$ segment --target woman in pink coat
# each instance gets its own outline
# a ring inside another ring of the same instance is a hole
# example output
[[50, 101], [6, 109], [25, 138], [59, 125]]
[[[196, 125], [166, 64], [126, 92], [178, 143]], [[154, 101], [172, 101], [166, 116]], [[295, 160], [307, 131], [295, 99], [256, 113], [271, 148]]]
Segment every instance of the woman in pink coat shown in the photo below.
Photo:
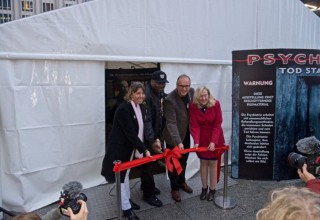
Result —
[[[215, 186], [217, 182], [217, 162], [220, 156], [216, 150], [215, 152], [216, 147], [223, 146], [225, 142], [222, 127], [222, 113], [219, 101], [215, 99], [212, 95], [210, 91], [207, 87], [203, 86], [196, 89], [195, 96], [194, 94], [193, 102], [190, 106], [190, 128], [191, 134], [194, 140], [194, 148], [203, 147], [207, 147], [209, 151], [199, 152], [197, 154], [200, 160], [200, 169], [202, 185], [202, 192], [199, 199], [203, 200], [207, 198], [208, 201], [212, 201], [214, 197], [215, 191]], [[210, 180], [210, 188], [208, 194], [208, 175]]]

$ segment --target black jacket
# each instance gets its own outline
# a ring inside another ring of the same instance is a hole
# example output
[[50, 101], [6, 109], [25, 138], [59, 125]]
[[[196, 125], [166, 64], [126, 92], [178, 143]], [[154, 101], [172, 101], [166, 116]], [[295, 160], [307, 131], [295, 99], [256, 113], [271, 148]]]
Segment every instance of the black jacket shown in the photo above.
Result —
[[[114, 119], [111, 131], [108, 140], [106, 147], [105, 156], [103, 161], [101, 174], [105, 177], [108, 182], [115, 182], [115, 174], [113, 171], [114, 164], [112, 163], [116, 160], [119, 160], [123, 162], [128, 162], [135, 148], [141, 153], [145, 152], [146, 148], [143, 142], [139, 139], [138, 134], [139, 128], [137, 119], [133, 108], [130, 102], [125, 102], [120, 104], [115, 113]], [[140, 105], [143, 118], [144, 123], [145, 122], [146, 116], [146, 109], [144, 105]], [[121, 175], [121, 182], [124, 182], [126, 171], [122, 171], [120, 177]]]
[[145, 133], [146, 143], [150, 146], [152, 145], [157, 138], [161, 140], [162, 140], [162, 131], [164, 123], [163, 110], [163, 104], [166, 94], [163, 92], [159, 94], [155, 92], [152, 88], [150, 84], [149, 83], [146, 87], [146, 98], [145, 100], [147, 108], [147, 121], [145, 125]]

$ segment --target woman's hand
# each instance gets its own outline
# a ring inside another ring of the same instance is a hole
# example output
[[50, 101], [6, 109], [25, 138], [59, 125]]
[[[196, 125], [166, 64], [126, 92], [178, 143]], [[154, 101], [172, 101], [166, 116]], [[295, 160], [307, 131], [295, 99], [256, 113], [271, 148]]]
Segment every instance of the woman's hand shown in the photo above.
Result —
[[146, 150], [145, 153], [146, 157], [152, 158], [152, 157], [149, 150]]
[[195, 144], [194, 147], [196, 149], [198, 149], [199, 145], [200, 144]]
[[209, 152], [210, 151], [214, 151], [215, 149], [215, 144], [212, 142], [211, 141], [208, 147]]

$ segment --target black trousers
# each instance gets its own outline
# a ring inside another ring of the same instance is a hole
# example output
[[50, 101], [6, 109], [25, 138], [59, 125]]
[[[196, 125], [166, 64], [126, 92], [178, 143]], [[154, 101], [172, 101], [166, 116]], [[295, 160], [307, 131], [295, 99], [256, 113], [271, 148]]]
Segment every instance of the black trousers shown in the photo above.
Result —
[[[179, 190], [180, 187], [179, 186], [186, 181], [185, 176], [185, 175], [189, 153], [185, 154], [182, 154], [182, 156], [179, 160], [180, 163], [183, 170], [182, 171], [179, 175], [174, 167], [173, 172], [170, 172], [169, 170], [168, 174], [170, 181], [171, 189], [174, 190]], [[189, 137], [185, 139], [189, 139], [189, 140], [184, 140], [183, 142], [185, 150], [186, 149], [190, 148], [190, 139]], [[174, 146], [167, 144], [167, 148], [172, 149], [174, 148]]]
[[155, 185], [153, 173], [153, 167], [155, 162], [151, 162], [140, 166], [140, 174], [141, 184], [141, 188], [143, 192], [143, 196], [147, 198], [151, 198], [150, 197], [155, 195], [154, 193], [155, 189]]

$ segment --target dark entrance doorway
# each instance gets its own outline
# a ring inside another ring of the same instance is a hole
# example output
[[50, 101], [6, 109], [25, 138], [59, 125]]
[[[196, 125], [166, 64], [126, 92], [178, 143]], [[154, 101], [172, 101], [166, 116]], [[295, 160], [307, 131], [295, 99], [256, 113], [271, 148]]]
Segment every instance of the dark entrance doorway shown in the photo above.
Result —
[[[140, 68], [143, 66], [138, 64], [136, 66], [134, 65], [129, 68], [114, 68], [106, 69], [105, 72], [105, 115], [106, 125], [105, 129], [106, 133], [106, 137], [105, 139], [107, 144], [108, 139], [112, 126], [114, 114], [117, 106], [123, 102], [123, 98], [128, 88], [133, 81], [138, 81], [142, 82], [146, 85], [150, 79], [151, 73], [157, 70], [160, 70], [160, 64], [156, 63], [143, 68]], [[154, 170], [154, 174], [162, 173], [166, 170], [161, 161], [159, 163], [155, 163]], [[133, 168], [130, 173], [130, 178], [135, 178], [139, 177], [139, 172], [137, 168]]]

